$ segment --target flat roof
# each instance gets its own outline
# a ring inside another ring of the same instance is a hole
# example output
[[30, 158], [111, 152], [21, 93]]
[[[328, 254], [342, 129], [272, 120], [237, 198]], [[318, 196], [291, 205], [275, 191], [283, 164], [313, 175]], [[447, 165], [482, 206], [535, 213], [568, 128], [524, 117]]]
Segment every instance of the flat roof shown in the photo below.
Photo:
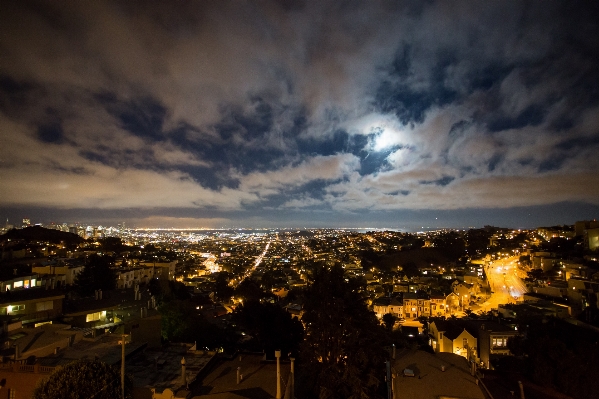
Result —
[[[119, 343], [122, 337], [120, 334], [105, 334], [95, 338], [84, 338], [75, 343], [70, 347], [62, 349], [56, 354], [49, 355], [38, 359], [39, 363], [44, 366], [55, 366], [64, 365], [74, 361], [83, 359], [92, 360], [96, 359], [111, 365], [120, 364], [122, 347]], [[145, 343], [127, 343], [125, 347], [125, 354], [127, 358], [132, 353], [142, 349]], [[73, 330], [73, 335], [78, 331]]]
[[134, 385], [137, 387], [155, 388], [158, 393], [161, 393], [168, 388], [175, 392], [185, 387], [182, 378], [182, 370], [181, 359], [185, 358], [186, 373], [189, 379], [188, 383], [192, 383], [198, 374], [208, 363], [216, 353], [205, 351], [190, 351], [191, 344], [172, 344], [163, 348], [153, 349], [148, 348], [132, 357], [126, 361], [126, 372], [133, 375]]
[[19, 360], [30, 356], [38, 354], [40, 350], [54, 349], [55, 343], [69, 339], [77, 333], [70, 330], [71, 325], [61, 324], [45, 324], [35, 328], [20, 328], [13, 331], [8, 335], [8, 339], [11, 344], [11, 348], [0, 351], [6, 355], [6, 351], [14, 353], [14, 345], [18, 345], [20, 354], [19, 355]]

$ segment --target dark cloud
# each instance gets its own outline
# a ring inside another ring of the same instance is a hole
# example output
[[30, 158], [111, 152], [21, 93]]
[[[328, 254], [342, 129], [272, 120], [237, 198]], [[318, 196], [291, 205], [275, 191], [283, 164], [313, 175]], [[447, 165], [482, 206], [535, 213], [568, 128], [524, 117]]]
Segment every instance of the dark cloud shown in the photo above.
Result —
[[115, 117], [119, 122], [122, 129], [136, 136], [153, 141], [160, 141], [164, 139], [163, 134], [163, 127], [166, 116], [166, 108], [156, 100], [150, 97], [142, 98], [138, 98], [126, 101], [119, 100], [113, 93], [102, 93], [95, 96], [108, 113]]
[[156, 1], [140, 3], [112, 1], [92, 3], [33, 1], [7, 3], [0, 15], [0, 186], [0, 206], [9, 209], [67, 209], [75, 216], [92, 205], [123, 217], [129, 209], [138, 220], [224, 223], [233, 219], [277, 223], [306, 220], [319, 210], [331, 220], [363, 221], [353, 213], [381, 221], [404, 217], [426, 220], [430, 210], [443, 209], [445, 220], [482, 219], [460, 208], [478, 208], [506, 216], [494, 208], [541, 205], [563, 209], [569, 204], [597, 204], [599, 133], [599, 5], [565, 1], [541, 2], [314, 2], [272, 0], [258, 3], [190, 2], [173, 5]]

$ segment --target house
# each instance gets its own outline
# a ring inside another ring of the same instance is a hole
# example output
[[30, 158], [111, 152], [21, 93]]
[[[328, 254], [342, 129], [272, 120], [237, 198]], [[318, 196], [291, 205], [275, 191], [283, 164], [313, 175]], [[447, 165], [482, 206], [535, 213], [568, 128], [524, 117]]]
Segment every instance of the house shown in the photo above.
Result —
[[140, 262], [139, 265], [145, 268], [153, 269], [151, 272], [153, 276], [163, 280], [174, 280], [175, 278], [177, 261], [165, 261], [163, 262]]
[[388, 297], [383, 296], [383, 297], [376, 298], [373, 302], [373, 311], [380, 320], [385, 314], [389, 313], [390, 298]]
[[[133, 353], [126, 362], [126, 372], [133, 378], [133, 399], [164, 399], [187, 398], [193, 397], [189, 386], [204, 375], [201, 371], [212, 368], [218, 360], [213, 352], [196, 350], [196, 345], [186, 344], [173, 344], [162, 347], [145, 349], [137, 353]], [[236, 368], [231, 373], [236, 374]]]
[[30, 365], [15, 362], [11, 363], [0, 363], [0, 373], [3, 384], [0, 390], [0, 399], [30, 399], [33, 395], [33, 391], [41, 379], [46, 378], [55, 370], [55, 367], [47, 366], [41, 366], [38, 364]]
[[142, 267], [122, 267], [115, 269], [116, 275], [117, 288], [123, 289], [128, 288], [132, 288], [139, 285], [143, 283], [148, 283], [153, 278], [156, 271], [161, 269]]
[[457, 294], [456, 294], [452, 292], [445, 297], [446, 309], [448, 313], [450, 313], [454, 312], [460, 308], [460, 300]]
[[430, 317], [431, 313], [430, 311], [431, 309], [431, 304], [429, 296], [425, 293], [420, 291], [417, 294], [417, 301], [418, 317], [424, 316], [425, 317]]
[[42, 284], [37, 273], [28, 273], [24, 275], [17, 274], [16, 268], [14, 275], [9, 278], [6, 278], [0, 281], [0, 293], [4, 293], [9, 291], [18, 290], [24, 290], [34, 288]]
[[11, 319], [20, 321], [24, 324], [38, 323], [48, 321], [56, 318], [61, 315], [65, 296], [61, 291], [41, 288], [30, 288], [32, 289], [13, 290], [0, 294], [0, 315], [14, 316]]
[[373, 310], [378, 318], [381, 319], [385, 314], [390, 313], [394, 315], [397, 318], [404, 319], [404, 306], [403, 301], [401, 296], [396, 296], [394, 297], [379, 297], [373, 301]]
[[413, 293], [404, 293], [403, 298], [403, 307], [404, 311], [405, 319], [413, 320], [418, 318], [418, 298], [417, 294]]
[[480, 323], [478, 331], [479, 341], [479, 352], [480, 362], [484, 364], [487, 368], [490, 368], [490, 360], [494, 357], [512, 355], [507, 346], [509, 339], [519, 335], [519, 332], [505, 325], [500, 324], [496, 322], [486, 321]]
[[393, 314], [396, 318], [403, 319], [404, 319], [404, 316], [403, 297], [400, 295], [392, 297], [391, 297], [389, 305], [389, 313]]
[[429, 332], [429, 341], [431, 346], [436, 353], [444, 352], [457, 354], [464, 357], [469, 360], [474, 360], [478, 358], [477, 353], [477, 339], [466, 327], [461, 321], [455, 320], [441, 320], [437, 319], [430, 323]]
[[93, 336], [118, 329], [121, 333], [132, 334], [134, 339], [147, 342], [149, 347], [160, 346], [161, 320], [160, 314], [157, 312], [155, 298], [148, 293], [133, 289], [123, 290], [103, 291], [99, 290], [94, 297], [73, 300], [65, 302], [63, 321], [75, 327], [85, 329], [90, 332]]
[[83, 269], [84, 265], [80, 262], [77, 264], [69, 264], [62, 260], [50, 262], [44, 262], [39, 265], [34, 265], [32, 268], [32, 272], [40, 275], [59, 276], [64, 276], [64, 280], [65, 284], [69, 285], [73, 285], [76, 277]]
[[[486, 397], [476, 377], [471, 374], [471, 369], [467, 361], [461, 357], [451, 353], [439, 353], [433, 354], [419, 350], [407, 350], [401, 352], [391, 364], [392, 368], [391, 373], [393, 398], [397, 399], [412, 398], [424, 399], [457, 398], [483, 399]], [[409, 375], [414, 378], [403, 378]]]
[[[291, 371], [294, 367], [290, 359], [280, 358], [278, 368], [276, 361], [269, 359], [268, 354], [242, 353], [231, 359], [220, 357], [211, 362], [211, 367], [206, 367], [207, 373], [201, 373], [198, 377], [198, 382], [201, 387], [193, 398], [204, 398], [208, 399], [221, 398], [272, 398], [279, 397], [285, 399], [295, 397], [292, 392], [294, 381]], [[155, 399], [167, 399], [164, 395], [160, 397], [156, 395]], [[277, 375], [280, 375], [279, 384], [277, 384]], [[280, 391], [277, 392], [277, 385]]]
[[461, 306], [466, 306], [469, 302], [471, 297], [479, 292], [478, 288], [478, 284], [470, 284], [456, 280], [452, 284], [452, 290], [454, 294], [456, 294], [459, 299]]
[[430, 314], [432, 317], [445, 316], [448, 312], [449, 308], [446, 304], [446, 296], [442, 295], [430, 295]]

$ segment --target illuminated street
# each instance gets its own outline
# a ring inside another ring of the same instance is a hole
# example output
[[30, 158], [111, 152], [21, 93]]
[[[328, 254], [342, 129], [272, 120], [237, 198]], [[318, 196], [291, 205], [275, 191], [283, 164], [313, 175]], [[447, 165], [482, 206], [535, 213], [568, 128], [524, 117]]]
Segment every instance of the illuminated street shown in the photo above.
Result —
[[525, 284], [518, 275], [518, 257], [516, 256], [510, 258], [500, 259], [490, 263], [486, 268], [486, 274], [492, 293], [490, 298], [481, 305], [482, 311], [489, 311], [490, 309], [497, 308], [499, 304], [512, 303], [522, 299], [522, 295], [527, 291]]

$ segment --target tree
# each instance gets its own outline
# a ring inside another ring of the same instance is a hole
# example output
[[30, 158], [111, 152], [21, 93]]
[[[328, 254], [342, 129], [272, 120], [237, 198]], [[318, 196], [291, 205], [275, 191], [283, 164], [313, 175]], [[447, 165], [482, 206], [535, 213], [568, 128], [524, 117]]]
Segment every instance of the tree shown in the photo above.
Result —
[[255, 337], [258, 345], [258, 350], [263, 350], [271, 354], [276, 350], [281, 350], [284, 354], [291, 353], [296, 354], [300, 343], [303, 337], [303, 327], [301, 322], [296, 318], [292, 318], [290, 314], [278, 306], [270, 303], [261, 303], [257, 301], [250, 301], [245, 303], [234, 312], [233, 317], [233, 321], [252, 337]]
[[227, 272], [220, 272], [216, 278], [215, 287], [215, 293], [216, 297], [222, 301], [230, 301], [231, 297], [233, 296], [234, 290], [229, 284], [229, 280], [230, 280], [229, 276]]
[[160, 302], [169, 301], [174, 299], [183, 300], [189, 299], [191, 296], [187, 288], [183, 283], [175, 281], [159, 279], [151, 279], [148, 285], [151, 295], [156, 296]]
[[88, 258], [85, 266], [81, 272], [76, 277], [74, 282], [75, 290], [82, 296], [92, 296], [95, 290], [100, 289], [104, 291], [111, 290], [116, 288], [116, 272], [110, 267], [114, 262], [114, 258], [107, 256], [101, 256], [94, 254]]
[[255, 282], [248, 278], [246, 278], [239, 284], [235, 290], [235, 295], [241, 297], [246, 301], [257, 301], [265, 297], [267, 295]]
[[197, 310], [195, 304], [184, 300], [174, 299], [163, 303], [157, 308], [161, 315], [162, 336], [164, 340], [175, 342], [195, 342], [200, 347], [207, 347], [211, 349], [219, 348], [223, 348], [228, 351], [232, 350], [237, 338], [232, 330], [228, 329], [224, 329], [211, 322]]
[[171, 300], [166, 302], [161, 303], [158, 309], [161, 315], [162, 336], [165, 340], [172, 341], [180, 341], [184, 340], [190, 327], [193, 315], [195, 313], [192, 305], [187, 301], [175, 300]]
[[389, 313], [387, 313], [383, 315], [382, 320], [386, 328], [390, 331], [393, 329], [396, 319], [396, 318], [393, 314]]
[[[110, 366], [102, 362], [96, 361], [75, 361], [57, 369], [47, 378], [42, 380], [35, 389], [32, 398], [35, 399], [76, 399], [81, 398], [112, 399], [121, 397], [121, 382], [120, 369], [115, 366]], [[125, 398], [131, 399], [133, 384], [130, 376], [125, 376]]]
[[368, 309], [360, 293], [360, 288], [354, 280], [346, 281], [341, 265], [335, 265], [331, 269], [323, 268], [315, 270], [312, 283], [306, 294], [305, 313], [302, 319], [306, 328], [305, 339], [300, 352], [301, 387], [310, 392], [303, 392], [303, 397], [336, 398], [381, 398], [379, 389], [385, 375], [384, 362], [386, 358], [383, 346], [388, 338], [373, 312]]
[[119, 253], [125, 250], [125, 248], [123, 244], [121, 239], [117, 237], [107, 237], [105, 238], [100, 240], [100, 246], [103, 251]]

